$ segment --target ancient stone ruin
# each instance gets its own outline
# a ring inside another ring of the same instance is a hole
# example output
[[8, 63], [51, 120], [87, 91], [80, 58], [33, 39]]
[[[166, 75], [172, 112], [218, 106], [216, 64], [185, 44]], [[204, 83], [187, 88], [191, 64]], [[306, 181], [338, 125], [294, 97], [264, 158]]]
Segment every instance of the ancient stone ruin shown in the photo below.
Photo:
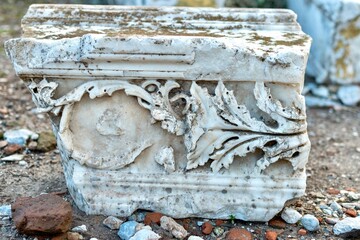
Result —
[[305, 31], [311, 35], [314, 39], [312, 50], [309, 60], [309, 66], [307, 70], [308, 74], [315, 77], [318, 83], [328, 83], [347, 84], [360, 83], [360, 64], [359, 60], [360, 52], [360, 0], [313, 0], [309, 1], [303, 0], [288, 0], [289, 7], [293, 9], [299, 16], [299, 20]]
[[62, 158], [68, 188], [78, 207], [89, 214], [128, 216], [137, 209], [155, 210], [177, 218], [193, 216], [211, 218], [228, 218], [233, 216], [240, 220], [267, 221], [282, 209], [286, 201], [304, 194], [306, 183], [305, 167], [310, 149], [307, 131], [305, 105], [301, 92], [311, 39], [301, 31], [294, 13], [288, 10], [183, 8], [155, 8], [108, 6], [55, 5], [32, 5], [22, 21], [23, 37], [6, 41], [6, 49], [19, 77], [26, 83], [39, 110], [49, 113]]
[[310, 83], [304, 90], [310, 92], [317, 98], [307, 97], [307, 105], [338, 107], [337, 101], [348, 106], [356, 106], [360, 104], [360, 63], [359, 59], [360, 55], [360, 0], [288, 0], [288, 6], [298, 14], [299, 21], [304, 31], [310, 35], [313, 39], [307, 70], [307, 74], [315, 79], [315, 83]]

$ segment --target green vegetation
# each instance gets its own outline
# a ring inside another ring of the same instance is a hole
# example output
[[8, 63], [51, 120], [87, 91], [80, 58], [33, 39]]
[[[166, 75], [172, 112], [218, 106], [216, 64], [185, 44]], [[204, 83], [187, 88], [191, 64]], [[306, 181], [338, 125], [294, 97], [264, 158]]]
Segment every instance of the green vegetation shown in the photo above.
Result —
[[230, 214], [229, 219], [232, 225], [233, 224], [234, 224], [236, 219], [235, 215], [231, 215]]
[[254, 8], [286, 8], [286, 0], [226, 0], [225, 5], [227, 7], [235, 7]]

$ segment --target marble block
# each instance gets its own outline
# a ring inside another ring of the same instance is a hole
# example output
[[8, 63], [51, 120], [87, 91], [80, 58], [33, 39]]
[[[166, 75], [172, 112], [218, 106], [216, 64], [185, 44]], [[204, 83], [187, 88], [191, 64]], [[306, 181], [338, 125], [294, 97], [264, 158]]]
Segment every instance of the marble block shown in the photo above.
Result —
[[115, 4], [123, 5], [142, 6], [190, 6], [194, 7], [207, 6], [216, 7], [224, 7], [225, 3], [225, 0], [196, 0], [198, 1], [190, 0], [115, 0]]
[[341, 84], [360, 83], [360, 13], [360, 0], [288, 0], [288, 6], [298, 14], [298, 20], [304, 31], [310, 35], [313, 39], [307, 72], [310, 75], [315, 77], [318, 83], [332, 83]]
[[154, 8], [110, 6], [62, 5], [32, 5], [22, 21], [23, 37], [6, 41], [6, 49], [19, 77], [26, 83], [39, 110], [48, 113], [51, 119], [61, 155], [68, 188], [78, 207], [89, 214], [128, 216], [137, 209], [155, 210], [176, 218], [193, 217], [228, 218], [232, 215], [239, 219], [255, 221], [267, 221], [282, 209], [286, 201], [300, 196], [305, 192], [306, 180], [305, 168], [310, 149], [307, 129], [304, 99], [301, 95], [306, 64], [311, 40], [300, 28], [292, 10], [183, 8]]

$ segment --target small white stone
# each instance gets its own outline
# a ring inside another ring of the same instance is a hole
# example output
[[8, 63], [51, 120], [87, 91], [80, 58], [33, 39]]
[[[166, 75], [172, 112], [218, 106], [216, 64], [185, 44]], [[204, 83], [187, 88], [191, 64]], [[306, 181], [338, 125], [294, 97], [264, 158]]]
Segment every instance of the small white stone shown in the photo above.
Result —
[[302, 216], [297, 210], [289, 208], [285, 208], [281, 214], [281, 218], [286, 222], [290, 224], [294, 224], [296, 223], [300, 220]]
[[184, 227], [179, 224], [173, 219], [169, 217], [165, 216], [164, 216], [160, 218], [161, 223], [161, 227], [166, 230], [170, 232], [176, 238], [181, 239], [185, 238], [188, 234], [188, 233], [184, 228]]
[[152, 228], [151, 227], [146, 225], [142, 223], [140, 223], [136, 225], [135, 230], [136, 232], [142, 230], [143, 229], [152, 230]]
[[198, 236], [191, 236], [187, 239], [190, 240], [202, 240], [204, 239]]
[[358, 201], [360, 199], [360, 195], [356, 193], [352, 192], [349, 192], [347, 196], [349, 200], [354, 201]]
[[86, 225], [82, 225], [75, 227], [71, 230], [72, 232], [83, 233], [87, 232], [87, 229]]
[[319, 86], [319, 87], [312, 89], [312, 93], [316, 96], [323, 98], [328, 98], [329, 96], [329, 92], [328, 88], [327, 88], [324, 86]]
[[338, 212], [339, 213], [343, 213], [341, 205], [339, 204], [335, 201], [334, 201], [330, 204], [330, 208], [334, 211]]
[[334, 225], [338, 222], [339, 222], [339, 219], [337, 218], [325, 218], [325, 222], [329, 224]]
[[311, 96], [306, 96], [305, 103], [306, 101], [306, 106], [311, 107], [340, 107], [341, 105], [341, 104], [329, 99], [327, 99]]
[[323, 213], [324, 213], [331, 216], [332, 214], [333, 216], [333, 211], [331, 209], [323, 208], [325, 209], [321, 209]]
[[31, 141], [28, 145], [28, 149], [31, 150], [36, 150], [36, 149], [38, 145], [38, 143], [34, 141]]
[[26, 142], [29, 138], [33, 140], [35, 140], [38, 138], [38, 134], [35, 133], [27, 129], [18, 129], [16, 130], [9, 130], [4, 133], [4, 139], [10, 144], [16, 144], [24, 146]]
[[11, 205], [4, 205], [0, 206], [0, 217], [5, 217], [3, 216], [7, 217], [11, 216]]
[[356, 106], [360, 101], [360, 86], [354, 85], [351, 85], [347, 86], [341, 86], [338, 91], [338, 96], [342, 103], [349, 106]]
[[21, 166], [27, 166], [28, 164], [26, 161], [22, 160], [21, 161], [20, 160], [18, 164]]
[[319, 223], [318, 219], [314, 216], [309, 214], [305, 214], [301, 219], [301, 223], [306, 230], [311, 231], [315, 231], [319, 230]]
[[7, 146], [8, 144], [8, 142], [4, 140], [0, 141], [0, 149], [1, 149]]
[[113, 216], [110, 216], [105, 219], [104, 218], [103, 224], [109, 228], [113, 230], [117, 230], [121, 227], [120, 226], [123, 222], [123, 221]]
[[356, 202], [352, 203], [341, 203], [341, 205], [345, 208], [350, 209], [348, 208], [360, 209], [360, 203]]
[[1, 158], [2, 161], [19, 161], [23, 160], [24, 156], [23, 154], [13, 154], [15, 155], [11, 155], [6, 157]]
[[142, 229], [137, 232], [136, 232], [134, 236], [133, 236], [128, 240], [157, 240], [161, 238], [162, 237], [151, 230], [147, 229]]
[[69, 232], [67, 233], [68, 239], [80, 240], [84, 240], [84, 238], [80, 233], [76, 232]]
[[216, 234], [214, 235], [218, 237], [222, 235], [225, 231], [222, 227], [217, 226], [213, 229], [213, 233]]

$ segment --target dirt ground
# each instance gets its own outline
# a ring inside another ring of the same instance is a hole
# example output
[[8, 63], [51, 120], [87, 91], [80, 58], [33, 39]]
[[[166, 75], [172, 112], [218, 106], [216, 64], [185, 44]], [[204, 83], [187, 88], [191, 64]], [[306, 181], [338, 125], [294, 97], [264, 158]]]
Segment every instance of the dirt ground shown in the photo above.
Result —
[[[352, 191], [360, 192], [360, 108], [344, 108], [342, 109], [308, 109], [308, 130], [312, 145], [311, 153], [307, 169], [308, 177], [306, 195], [292, 205], [302, 213], [310, 213], [318, 217], [323, 217], [317, 208], [318, 204], [323, 201], [328, 202], [336, 197], [325, 192], [330, 188], [342, 190], [352, 188]], [[20, 165], [16, 162], [0, 162], [0, 205], [13, 203], [18, 196], [36, 196], [42, 193], [57, 192], [64, 192], [64, 198], [72, 202], [71, 198], [67, 192], [59, 155], [57, 150], [44, 153], [35, 153], [27, 150], [25, 156], [26, 166]], [[49, 119], [43, 114], [37, 114], [30, 95], [25, 86], [15, 75], [9, 62], [6, 57], [2, 46], [4, 41], [19, 34], [19, 26], [13, 20], [11, 24], [0, 24], [0, 133], [10, 129], [21, 128], [26, 128], [35, 132], [51, 129]], [[271, 229], [279, 232], [279, 239], [340, 239], [332, 235], [332, 226], [323, 222], [319, 231], [315, 233], [310, 233], [302, 237], [296, 233], [302, 226], [294, 225], [287, 225], [285, 229], [275, 229], [264, 223], [246, 223], [241, 221], [229, 222], [223, 225], [225, 230], [234, 226], [242, 226], [254, 233], [255, 239], [264, 239], [265, 230]], [[100, 240], [119, 239], [114, 231], [110, 230], [101, 224], [105, 216], [86, 216], [73, 205], [74, 209], [74, 219], [73, 226], [84, 224], [88, 226], [88, 232], [84, 236], [86, 240], [94, 236]], [[22, 236], [17, 233], [11, 221], [0, 221], [0, 239], [34, 239]], [[203, 219], [186, 219], [179, 221], [188, 225], [194, 235], [201, 235], [201, 231], [196, 222]], [[203, 237], [207, 239], [215, 239], [210, 237]], [[319, 194], [324, 196], [319, 199]]]

